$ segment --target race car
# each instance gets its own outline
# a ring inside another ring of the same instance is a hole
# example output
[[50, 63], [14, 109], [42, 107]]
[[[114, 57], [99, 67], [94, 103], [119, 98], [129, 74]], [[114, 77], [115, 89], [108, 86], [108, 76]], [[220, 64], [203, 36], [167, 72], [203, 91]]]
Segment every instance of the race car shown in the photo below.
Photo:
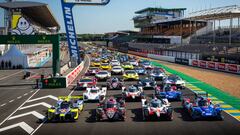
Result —
[[134, 70], [140, 75], [146, 75], [147, 73], [147, 71], [142, 67], [135, 67]]
[[123, 74], [124, 70], [121, 66], [114, 66], [112, 69], [111, 73], [114, 74]]
[[100, 101], [104, 100], [106, 95], [107, 89], [106, 87], [102, 87], [100, 90], [100, 88], [96, 86], [92, 86], [92, 87], [86, 89], [86, 90], [83, 94], [83, 100], [86, 101]]
[[127, 87], [124, 87], [122, 89], [122, 95], [123, 99], [128, 100], [137, 100], [137, 99], [141, 100], [144, 96], [143, 90], [142, 87], [140, 87], [136, 85], [132, 85], [126, 88]]
[[101, 62], [104, 63], [108, 63], [109, 61], [110, 60], [106, 57], [107, 58], [102, 58]]
[[90, 76], [91, 75], [95, 75], [99, 70], [99, 68], [97, 67], [90, 67], [87, 72], [87, 73], [85, 74]]
[[111, 69], [111, 65], [107, 63], [101, 63], [100, 69], [101, 68], [103, 70], [110, 70]]
[[95, 67], [99, 67], [101, 64], [101, 62], [99, 61], [93, 61], [92, 63], [91, 61], [91, 66]]
[[106, 120], [114, 121], [118, 120], [122, 120], [124, 121], [126, 117], [125, 118], [126, 110], [125, 105], [125, 101], [121, 99], [115, 99], [114, 97], [110, 97], [110, 98], [103, 102], [102, 102], [99, 104], [97, 109], [96, 110], [96, 119], [97, 121]]
[[159, 118], [164, 117], [168, 120], [173, 120], [173, 114], [172, 116], [173, 111], [172, 106], [171, 108], [170, 104], [167, 99], [164, 99], [155, 97], [148, 102], [147, 99], [142, 99], [142, 106], [143, 120], [148, 120], [152, 118]]
[[162, 80], [160, 81], [164, 80], [165, 76], [166, 77], [165, 73], [159, 70], [153, 70], [150, 72], [150, 76], [152, 77], [157, 81], [158, 80]]
[[120, 66], [121, 65], [119, 61], [114, 59], [115, 60], [113, 60], [110, 62], [111, 66]]
[[166, 70], [164, 68], [158, 67], [154, 67], [153, 70], [158, 71], [162, 71], [160, 72], [166, 73]]
[[123, 76], [123, 80], [139, 80], [139, 75], [133, 70], [128, 70], [124, 72]]
[[83, 110], [84, 103], [83, 101], [83, 97], [81, 96], [60, 96], [62, 97], [58, 97], [58, 100], [55, 106], [53, 106], [47, 110], [46, 117], [48, 121], [74, 121], [78, 119], [79, 117], [80, 112], [84, 111]]
[[167, 77], [163, 80], [163, 85], [168, 84], [174, 85], [177, 86], [177, 89], [184, 89], [185, 87], [185, 82], [186, 81], [182, 80], [183, 79], [176, 75], [171, 75]]
[[142, 67], [143, 67], [148, 70], [154, 69], [153, 68], [150, 62], [149, 61], [145, 61], [142, 65]]
[[123, 85], [123, 81], [120, 79], [116, 77], [114, 77], [107, 80], [107, 88], [110, 89], [122, 89]]
[[127, 62], [126, 62], [122, 64], [122, 68], [125, 70], [133, 70], [134, 68], [135, 67], [131, 64]]
[[99, 71], [99, 72], [95, 74], [95, 77], [99, 80], [106, 80], [111, 77], [111, 73], [110, 73], [107, 71]]
[[178, 91], [176, 86], [173, 86], [169, 84], [165, 84], [167, 85], [164, 85], [162, 89], [159, 87], [158, 86], [155, 90], [155, 95], [163, 98], [166, 98], [170, 101], [181, 101], [182, 97], [182, 92]]
[[129, 63], [134, 66], [138, 66], [138, 62], [136, 60], [132, 59], [133, 60], [129, 60]]
[[97, 82], [96, 78], [93, 78], [85, 77], [83, 78], [79, 81], [77, 83], [77, 89], [82, 90], [88, 88], [86, 87], [91, 87], [92, 85], [96, 85], [97, 83]]
[[208, 93], [195, 93], [195, 98], [192, 102], [190, 98], [184, 98], [182, 102], [182, 104], [183, 108], [187, 110], [188, 114], [189, 113], [193, 120], [199, 119], [202, 118], [216, 118], [220, 120], [224, 119], [223, 118], [222, 113], [221, 115], [222, 109], [219, 104], [215, 104], [215, 105], [210, 101], [212, 100], [208, 98]]
[[157, 86], [157, 84], [155, 80], [153, 79], [155, 78], [151, 78], [145, 77], [147, 78], [143, 78], [138, 81], [138, 85], [142, 87], [144, 88], [142, 89], [152, 89], [150, 88], [155, 89]]

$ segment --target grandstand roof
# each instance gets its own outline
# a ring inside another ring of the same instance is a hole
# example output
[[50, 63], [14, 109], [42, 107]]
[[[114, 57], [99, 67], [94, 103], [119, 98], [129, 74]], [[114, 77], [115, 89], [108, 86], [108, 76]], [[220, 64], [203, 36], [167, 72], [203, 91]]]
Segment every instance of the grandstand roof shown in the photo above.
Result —
[[198, 11], [190, 13], [188, 18], [198, 20], [198, 19], [207, 20], [224, 20], [232, 18], [236, 18], [240, 17], [240, 6], [236, 5], [230, 5], [232, 6], [227, 6], [214, 8], [203, 10]]
[[153, 8], [149, 7], [135, 12], [136, 14], [140, 14], [145, 12], [148, 11], [152, 12], [155, 11], [161, 12], [172, 11], [179, 11], [186, 10], [186, 8], [160, 8], [162, 7], [158, 8]]
[[18, 2], [14, 1], [16, 2], [6, 2], [0, 3], [0, 7], [8, 10], [11, 9], [21, 9], [21, 12], [33, 21], [40, 24], [43, 27], [49, 28], [52, 27], [58, 27], [56, 28], [60, 29], [60, 26], [50, 10], [47, 4], [43, 3], [35, 2], [24, 1]]

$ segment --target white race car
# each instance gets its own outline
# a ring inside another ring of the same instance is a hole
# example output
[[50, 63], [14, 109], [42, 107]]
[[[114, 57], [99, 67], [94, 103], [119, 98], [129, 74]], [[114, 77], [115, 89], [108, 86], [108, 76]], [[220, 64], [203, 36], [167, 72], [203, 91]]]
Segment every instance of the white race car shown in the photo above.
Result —
[[128, 62], [134, 66], [138, 66], [139, 65], [137, 61], [135, 60], [131, 60]]
[[110, 73], [107, 71], [101, 71], [97, 73], [96, 72], [95, 77], [99, 80], [106, 80], [110, 78], [111, 77], [111, 73]]
[[123, 74], [124, 70], [121, 66], [114, 66], [112, 69], [111, 73], [114, 74]]
[[121, 65], [119, 61], [117, 60], [113, 60], [110, 62], [111, 66], [120, 66]]
[[185, 82], [186, 81], [182, 80], [183, 79], [176, 75], [171, 75], [169, 76], [163, 80], [163, 83], [164, 85], [167, 84], [175, 85], [177, 88], [178, 89], [184, 89], [185, 87]]
[[98, 87], [94, 86], [90, 88], [88, 88], [87, 87], [86, 92], [83, 93], [83, 100], [86, 101], [100, 101], [104, 100], [106, 95], [107, 89], [107, 87], [102, 87], [101, 89]]

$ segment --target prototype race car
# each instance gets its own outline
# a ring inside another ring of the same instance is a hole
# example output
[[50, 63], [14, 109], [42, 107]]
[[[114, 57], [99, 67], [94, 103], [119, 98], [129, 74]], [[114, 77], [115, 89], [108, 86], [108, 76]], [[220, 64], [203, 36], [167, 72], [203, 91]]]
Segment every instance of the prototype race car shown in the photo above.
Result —
[[122, 64], [122, 68], [125, 70], [133, 70], [134, 68], [135, 67], [131, 64], [127, 62], [126, 62]]
[[172, 116], [173, 111], [172, 106], [171, 108], [170, 104], [167, 99], [165, 99], [154, 97], [154, 98], [149, 101], [149, 103], [146, 99], [142, 99], [142, 108], [143, 116], [143, 120], [148, 120], [152, 118], [157, 118], [164, 117], [168, 120], [173, 120], [173, 114]]
[[49, 108], [46, 114], [46, 117], [48, 121], [74, 121], [78, 119], [79, 117], [80, 112], [83, 111], [84, 102], [83, 101], [83, 97], [81, 96], [62, 96], [57, 98], [59, 99], [56, 104], [56, 105]]
[[[195, 98], [192, 102], [190, 98], [184, 98], [182, 102], [182, 104], [183, 108], [187, 110], [188, 114], [189, 113], [193, 120], [199, 119], [202, 118], [216, 118], [220, 120], [224, 119], [223, 118], [222, 113], [221, 115], [222, 109], [219, 104], [215, 104], [215, 105], [210, 101], [212, 100], [208, 98], [208, 93], [200, 93], [196, 94], [195, 92]], [[204, 95], [206, 96], [203, 96]]]
[[153, 68], [150, 62], [149, 61], [145, 61], [142, 65], [145, 69], [149, 70], [153, 69]]
[[97, 84], [97, 82], [96, 78], [91, 78], [86, 77], [82, 78], [79, 82], [78, 80], [77, 86], [77, 89], [82, 90], [87, 89], [85, 88], [90, 87]]
[[93, 61], [91, 64], [91, 66], [95, 67], [99, 67], [101, 64], [101, 62], [99, 61]]
[[107, 88], [110, 89], [122, 89], [123, 85], [123, 81], [120, 79], [116, 77], [114, 77], [107, 80]]
[[93, 86], [91, 88], [87, 88], [86, 90], [87, 91], [83, 93], [83, 100], [86, 101], [100, 101], [104, 100], [107, 92], [107, 88], [106, 87], [102, 87], [101, 90], [99, 87]]
[[165, 84], [167, 85], [164, 85], [162, 89], [159, 87], [158, 86], [155, 90], [155, 95], [163, 98], [166, 98], [171, 101], [181, 101], [182, 97], [182, 92], [178, 91], [176, 86], [173, 86], [169, 84]]
[[136, 60], [132, 59], [133, 60], [129, 60], [129, 63], [134, 66], [138, 66], [138, 62]]
[[112, 69], [111, 73], [114, 74], [123, 74], [124, 70], [121, 66], [114, 66]]
[[100, 67], [102, 70], [110, 70], [111, 69], [111, 65], [107, 63], [102, 63]]
[[113, 60], [110, 62], [111, 66], [120, 66], [121, 65], [119, 61], [117, 60]]
[[166, 73], [165, 69], [160, 67], [154, 67], [153, 70], [158, 71], [162, 71], [160, 72]]
[[157, 86], [157, 84], [155, 80], [153, 79], [155, 78], [150, 78], [146, 77], [146, 78], [141, 79], [138, 81], [138, 85], [143, 87], [143, 89], [152, 89], [150, 88], [155, 89]]
[[110, 73], [107, 71], [98, 71], [100, 72], [96, 73], [95, 77], [99, 80], [105, 80], [111, 77], [111, 73]]
[[123, 99], [128, 100], [137, 100], [137, 99], [141, 100], [144, 96], [143, 90], [142, 87], [140, 87], [136, 85], [132, 85], [126, 88], [127, 87], [124, 87], [122, 89], [122, 95]]
[[121, 99], [116, 99], [113, 97], [110, 98], [106, 100], [106, 101], [99, 104], [97, 109], [96, 110], [96, 119], [97, 121], [106, 120], [114, 121], [119, 120], [123, 120], [124, 122], [125, 118], [125, 114], [126, 112], [125, 105], [125, 101]]
[[157, 81], [158, 80], [162, 80], [160, 81], [164, 80], [165, 76], [166, 77], [165, 73], [159, 70], [153, 70], [150, 72], [150, 76], [152, 77]]
[[171, 75], [167, 77], [163, 80], [163, 85], [167, 84], [176, 85], [177, 87], [177, 89], [184, 89], [185, 87], [185, 82], [186, 81], [182, 80], [183, 79], [176, 75]]
[[87, 73], [85, 74], [90, 76], [91, 75], [95, 75], [99, 70], [99, 68], [97, 67], [90, 67], [87, 72]]
[[142, 67], [135, 67], [134, 70], [140, 75], [146, 75], [147, 73], [147, 71]]
[[123, 80], [139, 80], [139, 75], [133, 70], [129, 70], [125, 71], [125, 73], [123, 75]]
[[108, 63], [109, 61], [109, 59], [108, 58], [104, 58], [100, 61], [103, 63]]

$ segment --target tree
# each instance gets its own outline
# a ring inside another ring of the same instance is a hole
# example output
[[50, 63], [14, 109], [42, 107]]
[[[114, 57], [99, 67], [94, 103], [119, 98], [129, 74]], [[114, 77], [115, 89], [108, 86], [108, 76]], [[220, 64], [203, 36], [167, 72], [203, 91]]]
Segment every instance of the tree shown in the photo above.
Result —
[[8, 63], [9, 62], [5, 61], [5, 66], [6, 70], [8, 67]]
[[1, 69], [4, 69], [4, 61], [2, 59], [1, 64]]
[[10, 60], [8, 63], [9, 68], [12, 68], [12, 62]]

